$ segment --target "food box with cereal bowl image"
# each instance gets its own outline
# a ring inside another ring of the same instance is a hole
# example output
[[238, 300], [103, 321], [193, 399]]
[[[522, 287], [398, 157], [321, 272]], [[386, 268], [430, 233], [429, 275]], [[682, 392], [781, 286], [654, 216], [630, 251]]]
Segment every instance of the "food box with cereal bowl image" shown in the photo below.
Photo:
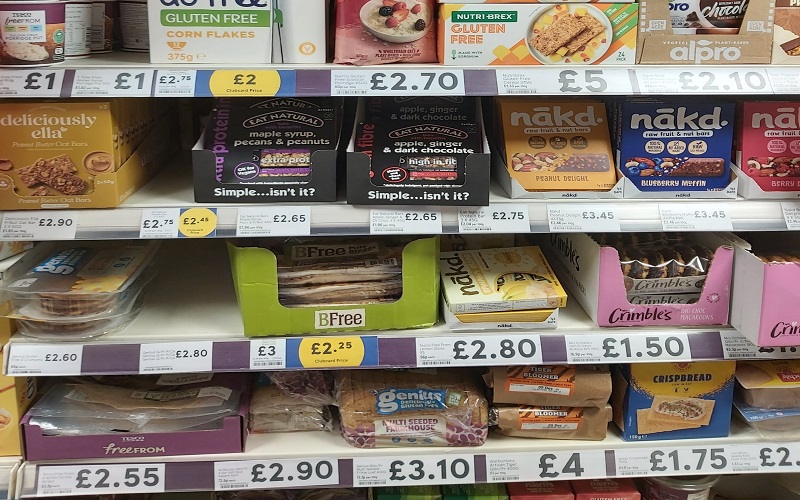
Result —
[[463, 4], [441, 5], [439, 24], [439, 62], [446, 65], [560, 65], [634, 64], [635, 56], [638, 5], [627, 3], [598, 3], [592, 4], [525, 5], [521, 4]]

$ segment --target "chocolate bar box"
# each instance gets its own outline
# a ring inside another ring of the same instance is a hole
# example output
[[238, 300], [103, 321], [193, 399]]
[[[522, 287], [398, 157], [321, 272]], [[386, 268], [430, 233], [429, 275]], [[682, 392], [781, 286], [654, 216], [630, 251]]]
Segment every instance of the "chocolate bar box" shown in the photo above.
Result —
[[772, 64], [800, 64], [800, 3], [796, 0], [776, 0], [775, 7], [775, 15], [773, 35]]
[[724, 189], [729, 183], [731, 155], [733, 144], [735, 113], [735, 102], [704, 98], [698, 99], [670, 99], [648, 98], [616, 101], [615, 120], [617, 144], [617, 164], [622, 173], [641, 191], [700, 191]]

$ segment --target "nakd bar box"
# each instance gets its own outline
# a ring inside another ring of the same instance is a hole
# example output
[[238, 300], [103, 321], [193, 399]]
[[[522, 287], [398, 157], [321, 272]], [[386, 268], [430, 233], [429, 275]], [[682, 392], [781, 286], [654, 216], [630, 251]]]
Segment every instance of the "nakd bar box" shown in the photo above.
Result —
[[610, 478], [572, 481], [572, 486], [575, 493], [575, 500], [640, 500], [641, 496], [632, 479], [624, 478], [614, 479]]
[[506, 485], [510, 500], [574, 500], [575, 497], [567, 481], [540, 481], [536, 482], [530, 482], [510, 483]]

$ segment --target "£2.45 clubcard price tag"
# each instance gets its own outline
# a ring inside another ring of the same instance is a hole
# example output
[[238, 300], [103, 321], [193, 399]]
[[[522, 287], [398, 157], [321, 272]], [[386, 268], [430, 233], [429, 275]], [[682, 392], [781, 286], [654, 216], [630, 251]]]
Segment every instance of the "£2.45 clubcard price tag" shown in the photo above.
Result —
[[139, 369], [140, 373], [183, 373], [206, 372], [212, 371], [213, 348], [213, 341], [195, 341], [193, 342], [177, 342], [141, 344], [140, 351]]
[[47, 212], [37, 212], [18, 213], [5, 212], [0, 229], [0, 239], [5, 240], [71, 240], [75, 239], [77, 228], [77, 213], [69, 211]]

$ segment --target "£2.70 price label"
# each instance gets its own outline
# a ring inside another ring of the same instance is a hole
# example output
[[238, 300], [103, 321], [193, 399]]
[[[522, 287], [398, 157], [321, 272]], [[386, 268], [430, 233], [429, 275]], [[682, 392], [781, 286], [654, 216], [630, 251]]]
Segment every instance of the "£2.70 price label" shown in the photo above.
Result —
[[498, 336], [466, 337], [462, 338], [454, 337], [418, 337], [416, 340], [417, 366], [464, 366], [473, 365], [478, 366], [520, 364], [542, 364], [542, 353], [540, 337], [536, 335], [505, 335]]
[[449, 455], [436, 457], [404, 458], [394, 459], [390, 458], [358, 459], [353, 459], [354, 475], [353, 485], [357, 487], [378, 486], [392, 486], [434, 484], [471, 484], [475, 483], [474, 459], [473, 455]]
[[528, 206], [523, 204], [499, 204], [476, 208], [461, 209], [458, 216], [460, 233], [484, 233], [488, 232], [511, 233], [525, 233], [530, 232], [530, 224]]
[[487, 475], [490, 482], [551, 480], [584, 479], [606, 477], [605, 452], [601, 450], [594, 451], [534, 453], [486, 454]]
[[462, 70], [442, 70], [438, 69], [422, 70], [409, 69], [401, 71], [335, 70], [331, 71], [331, 94], [337, 96], [374, 95], [396, 95], [405, 96], [409, 94], [416, 95], [465, 95], [464, 74]]
[[165, 464], [115, 464], [72, 466], [42, 466], [38, 467], [37, 487], [37, 496], [97, 495], [108, 494], [156, 493], [165, 492]]
[[299, 488], [317, 486], [334, 486], [340, 483], [338, 464], [338, 459], [314, 459], [288, 460], [268, 461], [243, 461], [215, 462], [215, 490], [263, 489], [286, 488]]

